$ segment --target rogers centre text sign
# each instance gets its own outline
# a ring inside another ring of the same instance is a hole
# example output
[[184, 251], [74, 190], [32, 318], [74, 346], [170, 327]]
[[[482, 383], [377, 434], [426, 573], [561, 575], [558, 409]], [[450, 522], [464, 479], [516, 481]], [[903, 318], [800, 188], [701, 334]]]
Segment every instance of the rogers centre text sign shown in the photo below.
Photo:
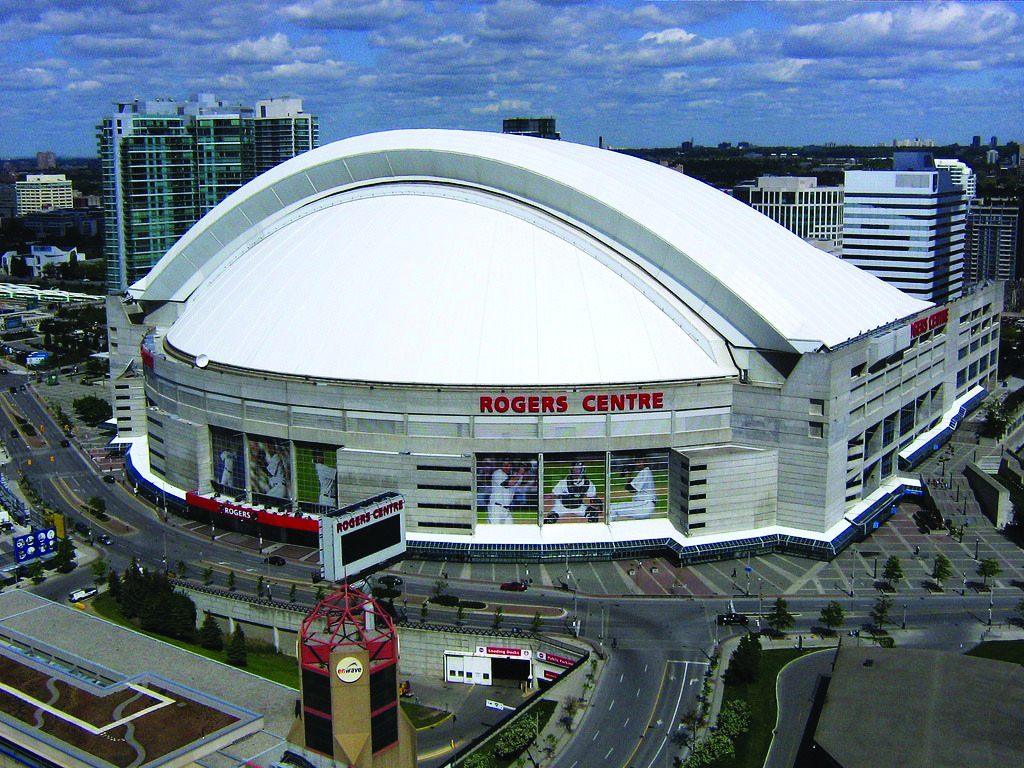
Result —
[[360, 512], [351, 515], [338, 520], [336, 524], [336, 533], [342, 533], [357, 529], [401, 512], [404, 508], [404, 498], [397, 497]]
[[916, 320], [911, 323], [911, 338], [915, 338], [920, 335], [928, 331], [944, 325], [948, 320], [949, 311], [948, 308], [943, 308], [926, 317]]
[[[479, 413], [519, 413], [523, 414], [544, 413], [565, 413], [570, 409], [569, 395], [484, 395], [479, 398]], [[659, 410], [664, 408], [664, 392], [627, 392], [623, 393], [605, 394], [585, 393], [581, 395], [573, 395], [583, 411], [599, 413], [620, 411]]]

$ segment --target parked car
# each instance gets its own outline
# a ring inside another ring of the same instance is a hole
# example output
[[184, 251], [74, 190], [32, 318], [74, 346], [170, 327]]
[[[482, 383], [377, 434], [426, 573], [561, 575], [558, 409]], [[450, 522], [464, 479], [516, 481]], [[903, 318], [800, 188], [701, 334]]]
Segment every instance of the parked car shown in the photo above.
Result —
[[82, 521], [74, 521], [74, 530], [78, 533], [86, 536], [90, 534], [90, 530], [89, 526]]
[[74, 590], [69, 593], [68, 598], [69, 602], [76, 603], [93, 597], [98, 594], [98, 590], [94, 587], [87, 587], [75, 590]]
[[391, 574], [383, 574], [385, 575], [378, 576], [376, 580], [382, 586], [389, 588], [396, 588], [401, 586], [404, 582], [402, 578]]
[[748, 616], [738, 613], [727, 613], [725, 614], [719, 614], [717, 618], [717, 623], [719, 626], [736, 625], [746, 626], [749, 622]]
[[71, 446], [69, 445], [71, 445], [69, 440], [65, 438], [66, 439], [62, 439], [60, 445], [66, 448]]
[[103, 476], [103, 481], [107, 483], [113, 484], [117, 481], [115, 476], [111, 474], [107, 474]]
[[110, 535], [106, 533], [101, 533], [97, 538], [97, 540], [100, 544], [109, 545], [113, 544], [113, 539]]
[[270, 555], [269, 557], [265, 558], [264, 562], [276, 566], [282, 566], [286, 565], [286, 561], [284, 557], [277, 555]]
[[500, 589], [506, 591], [522, 592], [528, 590], [528, 582], [525, 580], [516, 580], [503, 583], [500, 585]]

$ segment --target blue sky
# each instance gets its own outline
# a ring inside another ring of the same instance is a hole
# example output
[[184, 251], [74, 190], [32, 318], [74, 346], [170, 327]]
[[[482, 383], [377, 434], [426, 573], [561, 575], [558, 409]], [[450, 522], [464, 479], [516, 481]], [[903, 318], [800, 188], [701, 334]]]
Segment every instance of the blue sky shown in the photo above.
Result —
[[792, 144], [832, 141], [871, 144], [912, 136], [966, 144], [973, 134], [1020, 140], [1024, 101], [1024, 2], [647, 2], [544, 0], [473, 2], [410, 0], [241, 0], [201, 4], [191, 0], [0, 0], [0, 157], [27, 155], [47, 148], [64, 155], [95, 155], [94, 125], [116, 99], [186, 96], [200, 91], [247, 103], [270, 96], [299, 96], [321, 119], [322, 142], [389, 128], [436, 127], [499, 130], [502, 116], [555, 115], [564, 139], [596, 145], [599, 134], [612, 146], [670, 146], [689, 138], [707, 144], [721, 141]]

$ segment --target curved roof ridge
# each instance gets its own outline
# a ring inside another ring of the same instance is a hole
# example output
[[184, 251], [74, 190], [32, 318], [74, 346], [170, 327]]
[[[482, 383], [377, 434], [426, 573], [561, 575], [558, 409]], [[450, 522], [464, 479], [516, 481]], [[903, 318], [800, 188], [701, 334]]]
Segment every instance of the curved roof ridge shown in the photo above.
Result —
[[133, 290], [147, 300], [184, 301], [219, 265], [228, 250], [259, 238], [275, 220], [318, 198], [352, 186], [411, 178], [422, 178], [487, 187], [533, 203], [593, 232], [665, 285], [734, 345], [797, 351], [835, 344], [925, 309], [929, 304], [912, 298], [866, 272], [822, 252], [737, 200], [685, 175], [627, 155], [570, 143], [491, 133], [442, 130], [400, 130], [355, 137], [321, 147], [283, 163], [230, 195], [183, 237]]

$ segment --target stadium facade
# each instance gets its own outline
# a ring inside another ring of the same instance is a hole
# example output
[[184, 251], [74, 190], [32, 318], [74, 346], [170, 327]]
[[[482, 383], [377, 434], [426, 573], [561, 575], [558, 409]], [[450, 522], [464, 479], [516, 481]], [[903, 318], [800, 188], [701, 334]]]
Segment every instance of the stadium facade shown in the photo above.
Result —
[[282, 164], [238, 190], [200, 221], [127, 295], [108, 299], [116, 415], [135, 483], [184, 514], [266, 537], [313, 543], [319, 514], [385, 492], [404, 495], [409, 549], [424, 557], [495, 559], [628, 557], [669, 550], [685, 562], [774, 549], [827, 558], [889, 516], [898, 497], [921, 488], [911, 468], [944, 440], [995, 381], [1001, 292], [991, 285], [941, 307], [916, 299], [817, 249], [743, 204], [683, 174], [610, 151], [509, 135], [423, 130], [367, 135], [328, 145]]

